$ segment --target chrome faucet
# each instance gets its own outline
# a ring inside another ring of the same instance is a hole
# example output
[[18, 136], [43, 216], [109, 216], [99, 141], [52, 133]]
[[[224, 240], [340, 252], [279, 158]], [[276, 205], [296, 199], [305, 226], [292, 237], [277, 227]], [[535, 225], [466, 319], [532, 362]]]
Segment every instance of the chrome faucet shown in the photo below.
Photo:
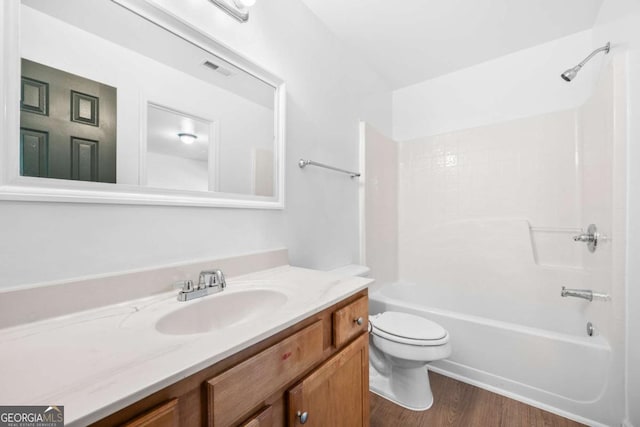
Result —
[[226, 287], [226, 283], [225, 278], [223, 273], [219, 268], [214, 270], [208, 270], [200, 272], [199, 278], [198, 289], [203, 289], [212, 287], [216, 287], [222, 290]]
[[587, 300], [591, 302], [595, 299], [598, 299], [606, 301], [610, 300], [610, 295], [606, 294], [594, 292], [592, 290], [582, 289], [568, 289], [563, 286], [561, 292], [561, 297], [573, 297], [582, 298]]
[[188, 280], [176, 283], [181, 288], [177, 298], [179, 302], [187, 301], [223, 291], [226, 287], [226, 281], [223, 272], [219, 269], [212, 270], [207, 270], [200, 272], [198, 286], [194, 286], [193, 281]]

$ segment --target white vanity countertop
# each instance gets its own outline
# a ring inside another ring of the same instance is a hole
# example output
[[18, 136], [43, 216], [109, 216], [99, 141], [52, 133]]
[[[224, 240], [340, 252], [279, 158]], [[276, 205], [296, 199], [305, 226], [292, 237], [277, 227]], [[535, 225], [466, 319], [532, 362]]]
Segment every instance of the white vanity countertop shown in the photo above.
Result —
[[[306, 318], [367, 287], [372, 280], [358, 277], [340, 277], [330, 273], [284, 266], [229, 279], [225, 292], [187, 302], [177, 302], [177, 291], [0, 330], [0, 405], [64, 405], [65, 425], [87, 425], [260, 341]], [[288, 301], [261, 317], [206, 333], [186, 335], [165, 335], [156, 330], [155, 323], [162, 315], [206, 299], [248, 289], [269, 289], [285, 293]]]

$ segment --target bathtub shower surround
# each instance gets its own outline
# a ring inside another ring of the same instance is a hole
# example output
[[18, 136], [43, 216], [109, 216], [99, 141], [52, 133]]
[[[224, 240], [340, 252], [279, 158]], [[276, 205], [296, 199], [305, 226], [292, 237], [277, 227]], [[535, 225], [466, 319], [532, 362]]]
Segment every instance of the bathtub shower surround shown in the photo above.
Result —
[[[591, 425], [617, 425], [624, 417], [624, 214], [625, 174], [624, 159], [626, 135], [625, 56], [617, 55], [601, 71], [592, 95], [579, 107], [511, 120], [405, 141], [399, 144], [398, 190], [398, 281], [391, 280], [371, 297], [371, 313], [394, 310], [420, 315], [443, 326], [450, 333], [453, 352], [450, 358], [432, 363], [429, 368]], [[610, 294], [611, 301], [590, 301], [560, 296], [562, 286]], [[375, 186], [369, 175], [376, 171], [385, 151], [374, 143], [367, 145], [366, 183]], [[596, 224], [601, 234], [597, 252], [590, 252], [585, 244], [573, 241], [575, 236], [585, 232], [590, 223]], [[367, 201], [365, 217], [380, 215], [369, 210], [375, 206], [394, 205], [394, 199]], [[376, 259], [384, 259], [384, 248], [377, 248], [381, 254], [367, 263], [376, 271]], [[367, 190], [366, 197], [386, 197], [388, 193]], [[593, 337], [586, 332], [589, 321], [595, 327]], [[373, 231], [367, 228], [367, 241]]]

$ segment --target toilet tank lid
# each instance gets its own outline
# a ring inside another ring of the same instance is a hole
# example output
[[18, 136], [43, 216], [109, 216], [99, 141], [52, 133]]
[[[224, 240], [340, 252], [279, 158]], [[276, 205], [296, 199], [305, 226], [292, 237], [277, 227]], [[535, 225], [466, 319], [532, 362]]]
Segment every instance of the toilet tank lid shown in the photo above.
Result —
[[349, 264], [329, 271], [332, 273], [337, 274], [341, 276], [348, 277], [360, 276], [361, 277], [367, 277], [370, 271], [369, 267], [363, 265], [353, 264]]

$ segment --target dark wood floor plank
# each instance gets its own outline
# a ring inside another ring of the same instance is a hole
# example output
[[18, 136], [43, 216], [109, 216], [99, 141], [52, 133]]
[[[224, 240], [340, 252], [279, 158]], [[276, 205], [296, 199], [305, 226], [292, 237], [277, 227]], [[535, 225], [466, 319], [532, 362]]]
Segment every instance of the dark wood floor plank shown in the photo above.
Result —
[[453, 379], [448, 377], [430, 372], [431, 385], [435, 398], [433, 406], [427, 411], [417, 412], [406, 409], [394, 404], [383, 398], [371, 393], [371, 427], [510, 427], [578, 427], [583, 425], [576, 422], [508, 398]]

